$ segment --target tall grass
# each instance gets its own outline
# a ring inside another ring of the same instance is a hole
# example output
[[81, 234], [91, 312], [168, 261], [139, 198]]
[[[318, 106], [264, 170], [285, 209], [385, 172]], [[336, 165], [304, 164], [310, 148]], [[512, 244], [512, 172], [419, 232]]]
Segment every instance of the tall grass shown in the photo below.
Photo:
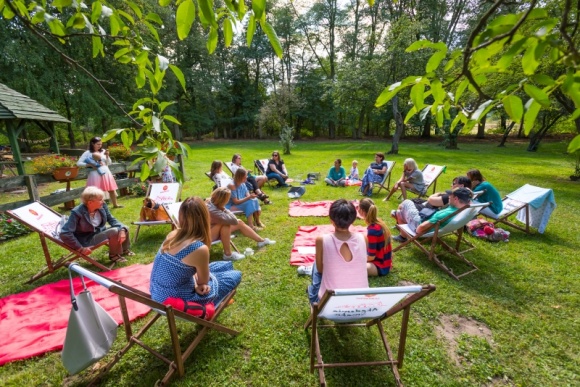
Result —
[[[457, 282], [450, 278], [415, 248], [406, 248], [394, 255], [394, 271], [386, 277], [370, 279], [371, 286], [390, 286], [405, 282], [436, 284], [438, 290], [413, 308], [402, 378], [408, 386], [518, 385], [529, 386], [579, 385], [580, 297], [578, 260], [580, 211], [578, 204], [580, 185], [568, 180], [571, 170], [564, 143], [545, 143], [537, 154], [525, 152], [525, 145], [510, 144], [505, 148], [497, 148], [495, 143], [473, 143], [460, 145], [460, 150], [448, 151], [435, 144], [403, 144], [400, 154], [386, 159], [397, 161], [393, 177], [401, 175], [403, 159], [413, 156], [421, 166], [427, 163], [447, 165], [447, 171], [438, 181], [438, 190], [449, 188], [453, 176], [464, 174], [469, 168], [478, 168], [504, 195], [527, 183], [554, 189], [557, 205], [545, 234], [528, 235], [513, 229], [509, 243], [492, 243], [476, 240], [477, 249], [466, 254], [481, 270]], [[263, 219], [267, 227], [261, 234], [278, 242], [235, 264], [244, 274], [235, 301], [220, 318], [221, 322], [242, 332], [235, 338], [213, 332], [207, 335], [186, 365], [186, 377], [174, 380], [175, 385], [241, 386], [250, 385], [304, 386], [317, 384], [317, 375], [309, 373], [309, 333], [302, 328], [309, 312], [305, 290], [310, 278], [297, 276], [295, 268], [289, 265], [289, 256], [297, 226], [329, 223], [326, 218], [291, 218], [287, 216], [289, 200], [283, 190], [265, 187], [274, 204], [263, 208]], [[346, 168], [356, 158], [362, 171], [372, 160], [374, 152], [388, 149], [389, 145], [376, 141], [338, 142], [298, 142], [291, 155], [282, 156], [294, 181], [304, 180], [309, 172], [319, 172], [325, 176], [334, 159], [341, 158]], [[183, 189], [184, 196], [195, 195], [207, 198], [213, 185], [204, 175], [213, 159], [229, 161], [233, 153], [242, 153], [244, 165], [251, 166], [251, 159], [266, 158], [280, 145], [275, 142], [229, 141], [193, 143], [193, 152], [186, 164], [187, 181]], [[68, 277], [62, 269], [30, 285], [22, 284], [43, 265], [43, 254], [36, 233], [1, 244], [3, 252], [0, 258], [0, 297], [27, 290]], [[0, 368], [0, 385], [82, 385], [87, 383], [90, 371], [68, 379], [57, 351], [37, 358], [11, 363]], [[381, 357], [381, 346], [374, 331], [361, 330], [355, 334], [340, 330], [322, 334], [323, 355], [330, 360]], [[151, 385], [167, 371], [165, 365], [141, 349], [131, 350], [109, 374], [102, 385]], [[467, 335], [458, 337], [457, 364], [447, 354], [448, 343], [434, 333], [442, 315], [463, 316], [488, 326], [493, 334], [490, 341]], [[394, 386], [393, 376], [387, 368], [327, 369], [327, 378], [330, 386]], [[151, 227], [142, 230], [130, 263], [150, 263], [169, 228]], [[341, 198], [358, 199], [356, 188], [332, 188], [320, 183], [307, 187], [302, 201], [331, 200]], [[124, 209], [114, 210], [117, 218], [128, 224], [138, 218], [142, 198], [121, 198]], [[149, 343], [170, 352], [171, 348], [164, 327], [160, 325], [150, 331]], [[384, 191], [376, 197], [382, 218], [392, 226], [389, 212], [397, 206], [399, 200], [379, 201], [387, 195]], [[399, 315], [385, 324], [387, 333], [398, 333], [400, 320]], [[240, 248], [255, 247], [247, 238], [239, 237], [236, 242]], [[222, 253], [219, 247], [212, 247], [212, 259], [218, 260]], [[443, 258], [448, 265], [461, 269], [461, 264], [450, 258]], [[179, 329], [186, 334], [193, 331], [191, 326], [182, 324]], [[17, 199], [2, 194], [1, 202]], [[56, 185], [45, 187], [45, 193], [55, 189]], [[55, 255], [59, 248], [50, 247]]]

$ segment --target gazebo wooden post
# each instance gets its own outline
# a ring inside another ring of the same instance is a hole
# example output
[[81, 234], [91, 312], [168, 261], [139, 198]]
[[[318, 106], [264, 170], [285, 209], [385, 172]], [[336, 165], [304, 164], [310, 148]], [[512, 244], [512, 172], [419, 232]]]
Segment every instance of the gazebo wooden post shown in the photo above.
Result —
[[53, 152], [57, 154], [60, 154], [59, 148], [58, 141], [56, 137], [56, 133], [54, 129], [54, 123], [52, 122], [48, 122], [48, 126], [51, 138], [50, 141], [50, 147]]
[[18, 173], [21, 176], [25, 175], [22, 159], [18, 142], [17, 138], [21, 131], [23, 127], [22, 125], [18, 126], [16, 124], [16, 120], [7, 120], [6, 123], [7, 134], [10, 144], [12, 152], [14, 162], [16, 165]]

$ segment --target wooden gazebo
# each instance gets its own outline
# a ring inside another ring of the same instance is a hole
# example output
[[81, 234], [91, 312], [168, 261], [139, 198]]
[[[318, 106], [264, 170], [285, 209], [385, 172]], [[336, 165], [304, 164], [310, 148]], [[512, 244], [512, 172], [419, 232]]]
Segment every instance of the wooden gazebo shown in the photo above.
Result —
[[7, 87], [0, 82], [0, 121], [6, 122], [6, 134], [9, 139], [14, 161], [16, 165], [19, 175], [25, 175], [20, 149], [17, 139], [21, 132], [26, 122], [33, 122], [41, 128], [50, 138], [50, 148], [56, 153], [60, 153], [53, 122], [70, 123], [70, 121], [53, 111], [45, 107], [36, 101]]

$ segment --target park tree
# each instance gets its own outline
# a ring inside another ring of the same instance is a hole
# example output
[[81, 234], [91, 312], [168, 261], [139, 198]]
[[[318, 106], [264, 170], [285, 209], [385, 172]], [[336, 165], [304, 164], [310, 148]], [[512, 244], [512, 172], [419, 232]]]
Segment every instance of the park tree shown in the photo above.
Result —
[[[512, 120], [523, 125], [526, 134], [532, 130], [541, 111], [548, 111], [555, 100], [566, 98], [569, 102], [568, 111], [573, 110], [571, 117], [580, 133], [580, 37], [579, 25], [580, 2], [571, 0], [540, 2], [534, 0], [515, 4], [510, 1], [497, 0], [493, 2], [473, 27], [463, 47], [452, 51], [446, 42], [420, 40], [410, 45], [405, 51], [429, 50], [431, 55], [422, 74], [405, 77], [387, 87], [376, 100], [376, 106], [381, 106], [409, 88], [413, 106], [405, 121], [417, 114], [431, 114], [439, 126], [450, 120], [450, 131], [461, 125], [464, 131], [469, 131], [494, 108], [501, 106]], [[491, 74], [507, 73], [513, 64], [521, 67], [522, 77], [512, 79], [509, 86], [499, 91], [486, 89]], [[554, 66], [559, 66], [564, 71], [552, 77], [538, 69], [543, 60]], [[580, 134], [570, 143], [569, 152], [580, 150]], [[475, 101], [466, 103], [466, 89], [476, 96]]]
[[[180, 180], [181, 176], [176, 164], [165, 157], [167, 153], [188, 154], [188, 146], [175, 140], [169, 124], [179, 125], [177, 118], [165, 111], [176, 102], [161, 99], [168, 69], [182, 88], [186, 88], [184, 73], [168, 59], [174, 51], [173, 45], [161, 39], [164, 24], [159, 14], [153, 11], [149, 3], [139, 3], [127, 0], [117, 2], [57, 0], [38, 3], [31, 0], [1, 0], [0, 5], [3, 25], [9, 24], [21, 28], [34, 35], [67, 63], [90, 78], [123, 114], [130, 118], [131, 126], [107, 132], [104, 137], [105, 141], [119, 135], [124, 145], [128, 147], [136, 141], [141, 141], [138, 147], [139, 161], [144, 161], [140, 177], [145, 180], [151, 173], [158, 174], [169, 164]], [[236, 31], [242, 28], [242, 20], [246, 20], [246, 42], [250, 46], [257, 26], [263, 30], [277, 55], [281, 55], [282, 51], [276, 33], [267, 19], [265, 0], [253, 0], [249, 8], [244, 1], [225, 0], [223, 4], [217, 5], [211, 0], [159, 0], [160, 7], [173, 7], [175, 14], [174, 21], [177, 37], [169, 37], [170, 41], [184, 40], [188, 37], [196, 20], [200, 22], [206, 36], [206, 46], [209, 53], [214, 53], [218, 44], [218, 34], [222, 33], [225, 47], [230, 47]], [[93, 58], [101, 57], [130, 67], [137, 87], [145, 91], [145, 96], [138, 98], [128, 109], [107, 86], [107, 81], [96, 76], [92, 69], [77, 58], [71, 56], [62, 48], [67, 45], [90, 46]]]

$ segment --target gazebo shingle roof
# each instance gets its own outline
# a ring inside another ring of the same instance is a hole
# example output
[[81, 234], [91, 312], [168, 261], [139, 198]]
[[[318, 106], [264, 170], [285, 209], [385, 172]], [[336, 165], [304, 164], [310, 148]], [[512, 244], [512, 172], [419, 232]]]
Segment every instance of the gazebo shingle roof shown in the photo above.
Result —
[[49, 109], [32, 99], [11, 89], [0, 83], [0, 120], [22, 119], [42, 121], [70, 123], [70, 121], [53, 111]]

